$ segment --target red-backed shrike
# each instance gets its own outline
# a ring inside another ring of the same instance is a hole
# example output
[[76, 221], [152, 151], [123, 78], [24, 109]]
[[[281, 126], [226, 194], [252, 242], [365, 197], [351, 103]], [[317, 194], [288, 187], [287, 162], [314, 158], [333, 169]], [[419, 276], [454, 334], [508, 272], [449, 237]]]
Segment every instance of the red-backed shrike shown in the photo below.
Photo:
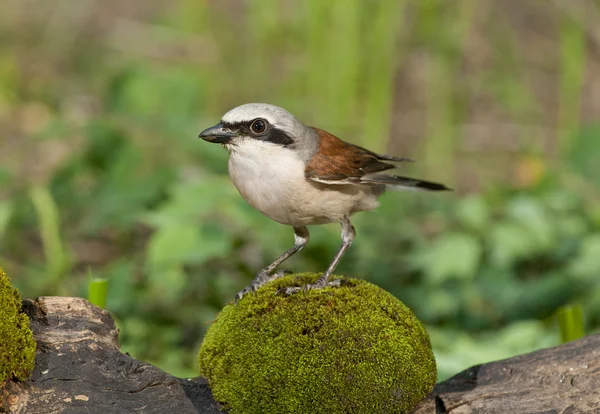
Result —
[[322, 288], [328, 285], [339, 285], [339, 279], [329, 283], [329, 278], [355, 237], [355, 231], [349, 217], [356, 212], [372, 210], [378, 206], [378, 198], [387, 190], [399, 190], [406, 189], [435, 191], [448, 190], [446, 185], [385, 173], [397, 166], [392, 163], [406, 162], [410, 159], [378, 154], [355, 145], [347, 143], [323, 130], [305, 125], [284, 109], [273, 105], [258, 103], [250, 103], [235, 108], [225, 114], [220, 123], [203, 131], [199, 137], [209, 142], [222, 144], [230, 154], [228, 166], [230, 177], [244, 199], [252, 206], [270, 218], [282, 224], [294, 226], [295, 245], [258, 273], [250, 285], [237, 294], [238, 301], [247, 293], [284, 274], [275, 271], [276, 267], [305, 246], [309, 238], [309, 232], [306, 226], [337, 222], [341, 223], [342, 245], [323, 275], [313, 285], [286, 288], [285, 293], [290, 294], [302, 289]]

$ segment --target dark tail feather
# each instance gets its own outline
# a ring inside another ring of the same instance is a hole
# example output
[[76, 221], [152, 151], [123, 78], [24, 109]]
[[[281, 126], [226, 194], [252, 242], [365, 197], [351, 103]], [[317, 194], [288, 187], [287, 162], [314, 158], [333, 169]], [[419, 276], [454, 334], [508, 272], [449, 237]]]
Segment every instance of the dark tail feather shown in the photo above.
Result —
[[403, 157], [399, 157], [381, 154], [377, 154], [377, 158], [381, 160], [391, 161], [396, 162], [407, 162], [411, 163], [415, 162], [414, 160], [409, 158]]
[[423, 180], [415, 179], [407, 177], [391, 175], [373, 175], [362, 177], [362, 181], [377, 184], [382, 184], [388, 186], [389, 189], [394, 190], [410, 189], [432, 191], [452, 191], [452, 189], [442, 184]]

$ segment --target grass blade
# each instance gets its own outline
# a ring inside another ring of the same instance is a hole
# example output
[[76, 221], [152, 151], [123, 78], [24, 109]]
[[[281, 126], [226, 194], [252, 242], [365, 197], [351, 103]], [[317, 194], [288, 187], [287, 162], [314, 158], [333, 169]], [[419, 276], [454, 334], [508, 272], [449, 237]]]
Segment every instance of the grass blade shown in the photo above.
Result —
[[50, 192], [46, 187], [40, 186], [33, 186], [29, 194], [35, 210], [38, 222], [42, 244], [46, 261], [46, 270], [48, 274], [48, 279], [53, 287], [57, 285], [63, 275], [67, 272], [70, 266], [70, 259], [63, 245], [60, 232], [60, 220], [58, 208]]
[[106, 307], [107, 294], [108, 288], [108, 280], [105, 278], [96, 278], [92, 277], [90, 271], [90, 280], [88, 290], [88, 300], [93, 304], [102, 308]]
[[557, 315], [562, 343], [564, 343], [578, 339], [585, 336], [584, 322], [583, 311], [581, 305], [569, 305], [561, 307], [557, 312]]

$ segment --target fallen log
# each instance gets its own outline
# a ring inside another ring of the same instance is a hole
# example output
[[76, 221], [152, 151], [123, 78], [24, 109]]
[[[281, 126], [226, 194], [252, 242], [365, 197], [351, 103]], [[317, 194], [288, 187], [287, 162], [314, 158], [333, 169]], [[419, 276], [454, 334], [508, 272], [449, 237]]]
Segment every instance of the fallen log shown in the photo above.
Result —
[[[93, 413], [103, 414], [137, 412], [152, 413], [221, 413], [205, 380], [201, 378], [183, 379], [174, 377], [149, 364], [137, 360], [119, 351], [118, 332], [109, 313], [80, 298], [42, 297], [35, 300], [23, 300], [23, 310], [28, 314], [37, 344], [36, 365], [31, 377], [26, 382], [8, 382], [2, 391], [5, 410], [17, 413]], [[413, 414], [509, 413], [600, 413], [600, 335], [592, 335], [577, 341], [500, 361], [474, 366], [441, 383], [413, 410]]]
[[411, 414], [464, 414], [468, 413], [503, 414], [507, 413], [530, 414], [551, 414], [600, 413], [600, 334], [596, 334], [559, 346], [541, 350], [499, 361], [474, 366], [435, 386], [434, 390], [413, 410]]
[[81, 298], [57, 297], [40, 297], [35, 301], [23, 300], [23, 310], [30, 318], [30, 325], [37, 343], [36, 363], [34, 371], [29, 379], [23, 383], [13, 382], [6, 385], [4, 400], [11, 412], [24, 414], [75, 413], [105, 414], [142, 412], [147, 413], [221, 413], [205, 380], [201, 378], [181, 379], [171, 376], [154, 366], [137, 360], [119, 351], [118, 334], [114, 321], [108, 312]]

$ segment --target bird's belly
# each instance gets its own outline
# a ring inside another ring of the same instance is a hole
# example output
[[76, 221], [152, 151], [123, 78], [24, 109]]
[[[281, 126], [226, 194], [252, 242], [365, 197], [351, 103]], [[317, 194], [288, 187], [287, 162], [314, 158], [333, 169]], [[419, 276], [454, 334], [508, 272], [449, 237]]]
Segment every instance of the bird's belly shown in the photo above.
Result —
[[272, 219], [284, 224], [289, 224], [289, 210], [284, 193], [283, 185], [280, 181], [273, 177], [266, 177], [262, 179], [250, 179], [246, 178], [242, 180], [236, 180], [232, 177], [234, 184], [244, 199], [253, 207]]
[[311, 182], [312, 181], [304, 181], [301, 196], [295, 197], [291, 215], [292, 220], [300, 225], [323, 224], [335, 222], [340, 222], [344, 217], [349, 216], [359, 211], [366, 211], [375, 209], [378, 205], [377, 199], [381, 192], [371, 187], [354, 185], [329, 185]]
[[376, 191], [372, 187], [347, 185], [327, 185], [307, 181], [304, 175], [304, 163], [292, 158], [285, 160], [285, 165], [270, 164], [262, 162], [253, 163], [246, 159], [241, 162], [232, 157], [229, 164], [229, 170], [233, 183], [246, 201], [252, 206], [270, 218], [283, 224], [298, 226], [336, 222], [341, 221], [344, 216], [348, 216], [358, 211], [371, 210], [378, 206], [377, 198], [381, 191]]

